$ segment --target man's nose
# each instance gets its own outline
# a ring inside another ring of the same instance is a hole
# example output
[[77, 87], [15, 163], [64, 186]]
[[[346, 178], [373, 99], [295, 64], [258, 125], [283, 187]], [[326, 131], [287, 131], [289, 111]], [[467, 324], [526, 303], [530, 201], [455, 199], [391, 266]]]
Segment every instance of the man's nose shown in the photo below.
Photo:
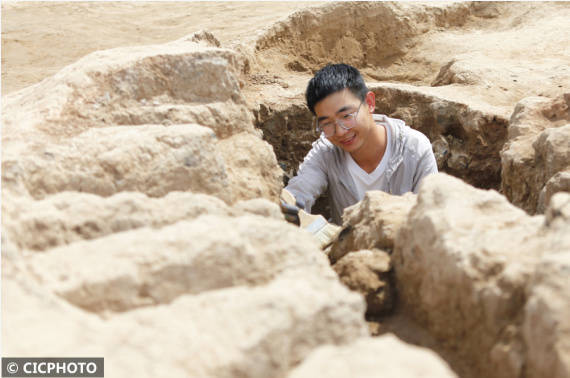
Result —
[[338, 136], [342, 136], [348, 132], [350, 130], [348, 130], [340, 125], [342, 124], [337, 120], [335, 120], [335, 135]]

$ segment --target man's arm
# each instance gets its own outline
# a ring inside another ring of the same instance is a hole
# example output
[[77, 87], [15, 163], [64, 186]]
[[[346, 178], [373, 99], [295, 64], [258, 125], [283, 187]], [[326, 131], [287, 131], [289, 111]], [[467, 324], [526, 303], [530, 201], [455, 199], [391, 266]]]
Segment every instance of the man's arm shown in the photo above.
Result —
[[417, 166], [413, 179], [413, 185], [412, 189], [414, 193], [418, 194], [419, 187], [421, 182], [424, 177], [430, 174], [438, 172], [437, 163], [430, 144], [428, 139], [427, 143], [428, 145], [424, 147], [424, 151], [419, 160]]
[[305, 211], [310, 213], [312, 207], [317, 198], [323, 193], [326, 188], [328, 183], [326, 169], [326, 165], [324, 157], [327, 147], [326, 142], [318, 140], [312, 144], [312, 148], [305, 157], [303, 162], [300, 166], [297, 175], [290, 179], [286, 189], [294, 195], [296, 200], [303, 205]]

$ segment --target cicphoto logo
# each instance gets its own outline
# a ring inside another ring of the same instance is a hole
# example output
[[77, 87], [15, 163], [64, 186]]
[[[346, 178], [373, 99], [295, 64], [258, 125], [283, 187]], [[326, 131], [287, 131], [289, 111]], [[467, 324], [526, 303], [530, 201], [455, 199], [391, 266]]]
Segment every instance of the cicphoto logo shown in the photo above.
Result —
[[5, 377], [104, 377], [104, 358], [2, 358], [2, 376]]

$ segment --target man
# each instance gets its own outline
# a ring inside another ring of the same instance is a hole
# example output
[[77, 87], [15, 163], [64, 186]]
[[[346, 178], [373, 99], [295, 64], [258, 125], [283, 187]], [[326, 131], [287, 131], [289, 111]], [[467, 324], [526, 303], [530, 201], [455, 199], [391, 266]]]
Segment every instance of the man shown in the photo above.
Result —
[[315, 201], [328, 187], [330, 191], [332, 219], [334, 223], [341, 224], [343, 210], [363, 199], [366, 191], [379, 190], [397, 195], [412, 192], [417, 193], [421, 181], [426, 175], [437, 172], [437, 164], [428, 138], [421, 133], [406, 126], [403, 121], [385, 116], [373, 114], [375, 106], [375, 94], [367, 89], [362, 77], [357, 69], [346, 64], [326, 65], [310, 80], [306, 92], [306, 99], [308, 107], [315, 117], [315, 126], [321, 137], [316, 141], [300, 166], [297, 176], [292, 178], [285, 189], [290, 192], [308, 213]]

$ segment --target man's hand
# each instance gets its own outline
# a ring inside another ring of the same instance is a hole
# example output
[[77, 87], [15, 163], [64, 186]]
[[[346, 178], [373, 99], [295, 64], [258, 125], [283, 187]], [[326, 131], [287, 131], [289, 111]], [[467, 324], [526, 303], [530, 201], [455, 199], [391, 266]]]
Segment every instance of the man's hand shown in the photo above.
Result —
[[323, 216], [309, 214], [300, 208], [300, 207], [292, 193], [283, 188], [281, 195], [281, 208], [286, 220], [297, 225], [311, 233], [317, 240], [321, 248], [324, 249], [334, 241], [340, 231], [340, 227], [336, 225], [328, 223]]
[[283, 189], [281, 193], [280, 202], [281, 200], [281, 210], [284, 215], [285, 219], [289, 222], [295, 224], [299, 226], [300, 224], [299, 214], [300, 206], [298, 206], [297, 202], [293, 194], [285, 189]]
[[286, 220], [291, 223], [295, 224], [299, 226], [300, 225], [299, 212], [300, 209], [296, 206], [290, 205], [282, 201], [281, 202], [281, 210]]

